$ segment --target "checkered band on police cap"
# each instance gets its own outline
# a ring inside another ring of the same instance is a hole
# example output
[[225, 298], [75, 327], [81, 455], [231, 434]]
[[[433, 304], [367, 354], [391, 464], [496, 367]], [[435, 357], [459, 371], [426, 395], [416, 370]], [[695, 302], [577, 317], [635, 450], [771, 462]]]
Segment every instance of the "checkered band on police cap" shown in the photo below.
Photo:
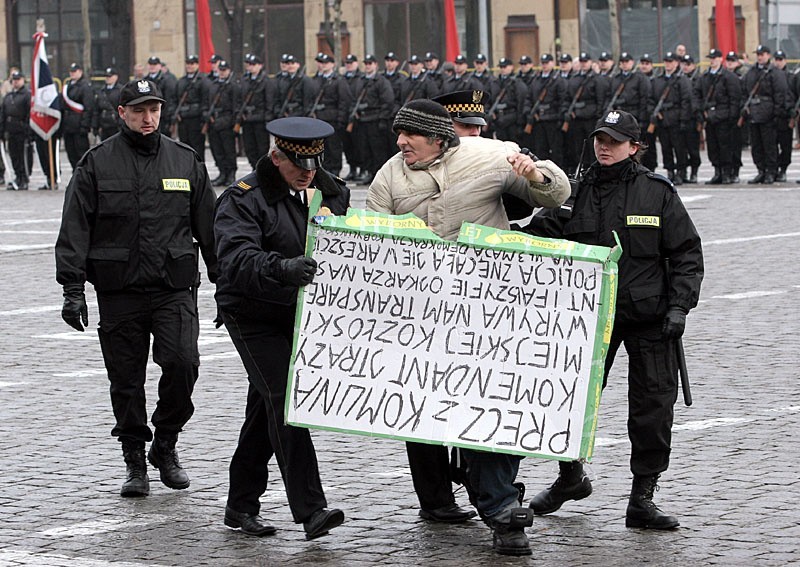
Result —
[[449, 112], [441, 104], [425, 99], [418, 99], [409, 102], [399, 110], [393, 124], [393, 131], [396, 133], [401, 130], [414, 134], [418, 134], [428, 137], [435, 137], [447, 141], [454, 139], [456, 135]]

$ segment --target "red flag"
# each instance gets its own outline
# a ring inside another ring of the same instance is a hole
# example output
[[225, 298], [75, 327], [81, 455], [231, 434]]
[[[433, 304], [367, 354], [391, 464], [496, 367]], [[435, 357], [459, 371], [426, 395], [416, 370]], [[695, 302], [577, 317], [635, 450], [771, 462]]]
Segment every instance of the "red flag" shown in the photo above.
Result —
[[444, 0], [445, 31], [445, 61], [453, 61], [460, 52], [458, 33], [456, 22], [454, 0]]
[[195, 4], [197, 17], [199, 44], [200, 71], [207, 74], [211, 69], [210, 58], [215, 53], [212, 36], [211, 18], [208, 0], [196, 0]]
[[724, 53], [731, 51], [737, 51], [737, 43], [735, 19], [735, 14], [733, 0], [716, 0], [716, 5], [715, 9], [716, 17], [716, 30], [717, 48]]
[[31, 78], [31, 107], [29, 123], [33, 131], [44, 140], [49, 140], [58, 129], [61, 119], [60, 100], [58, 96], [58, 91], [54, 83], [47, 59], [44, 40], [47, 35], [42, 32], [38, 32], [33, 36], [35, 43], [33, 54]]

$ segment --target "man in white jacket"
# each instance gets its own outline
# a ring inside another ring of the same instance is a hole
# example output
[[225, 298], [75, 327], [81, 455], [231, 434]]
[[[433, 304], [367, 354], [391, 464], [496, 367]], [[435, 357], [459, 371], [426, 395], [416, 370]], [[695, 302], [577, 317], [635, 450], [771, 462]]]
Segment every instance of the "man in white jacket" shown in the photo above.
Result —
[[[570, 195], [569, 181], [563, 171], [549, 161], [535, 161], [528, 155], [521, 153], [517, 144], [477, 137], [457, 138], [449, 112], [441, 105], [430, 100], [420, 99], [409, 102], [398, 112], [393, 125], [400, 151], [379, 170], [368, 190], [367, 209], [398, 215], [411, 212], [424, 221], [441, 238], [455, 240], [464, 221], [502, 229], [510, 229], [502, 198], [505, 193], [514, 195], [535, 207], [557, 207]], [[493, 543], [495, 552], [506, 555], [526, 555], [531, 553], [524, 527], [532, 525], [532, 515], [518, 504], [519, 490], [513, 485], [521, 457], [507, 454], [462, 450], [467, 465], [466, 480], [472, 501], [482, 518], [493, 529]], [[451, 522], [469, 519], [453, 500], [445, 447], [407, 442], [409, 461], [415, 488], [421, 503], [420, 515], [428, 520]]]

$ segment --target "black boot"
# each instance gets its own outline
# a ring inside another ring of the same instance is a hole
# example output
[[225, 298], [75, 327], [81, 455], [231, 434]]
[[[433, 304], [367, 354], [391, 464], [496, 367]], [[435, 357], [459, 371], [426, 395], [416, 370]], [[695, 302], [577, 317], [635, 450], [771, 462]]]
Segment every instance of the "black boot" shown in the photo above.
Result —
[[493, 532], [493, 548], [498, 554], [514, 556], [530, 555], [531, 551], [528, 538], [524, 529], [533, 525], [533, 512], [528, 508], [520, 508], [514, 507], [505, 510], [486, 520]]
[[559, 476], [551, 486], [534, 496], [528, 506], [538, 515], [552, 513], [559, 509], [567, 500], [578, 500], [588, 497], [592, 492], [592, 485], [580, 462], [576, 461], [559, 461]]
[[635, 474], [629, 501], [626, 512], [626, 527], [663, 530], [676, 528], [680, 525], [678, 519], [666, 514], [659, 509], [652, 501], [654, 491], [658, 488], [657, 483], [659, 475], [641, 476]]
[[684, 177], [684, 182], [688, 184], [696, 184], [697, 182], [698, 167], [694, 166], [692, 167], [691, 168], [691, 172], [688, 178]]
[[730, 169], [728, 168], [723, 167], [722, 170], [722, 178], [721, 183], [724, 185], [731, 184], [732, 182], [731, 178]]
[[780, 167], [778, 173], [775, 178], [775, 182], [779, 182], [780, 183], [786, 182], [787, 178], [786, 177], [786, 167]]
[[767, 185], [773, 184], [776, 180], [776, 175], [772, 172], [770, 171], [765, 173], [763, 179], [760, 183]]
[[343, 179], [346, 181], [353, 181], [360, 175], [359, 168], [357, 167], [351, 167], [349, 172], [348, 175]]
[[721, 168], [717, 167], [715, 167], [715, 172], [713, 177], [704, 183], [707, 184], [712, 185], [721, 184], [722, 181]]
[[149, 493], [149, 478], [147, 474], [147, 467], [145, 459], [144, 446], [144, 442], [131, 440], [122, 440], [122, 447], [123, 455], [126, 466], [126, 480], [123, 484], [120, 491], [120, 495], [124, 497], [134, 497], [147, 496]]
[[762, 183], [765, 177], [765, 175], [764, 171], [760, 170], [759, 170], [757, 175], [753, 178], [747, 181], [748, 184], [757, 184]]
[[732, 168], [731, 177], [731, 182], [732, 184], [736, 184], [740, 183], [739, 172], [739, 167], [734, 167]]
[[673, 181], [673, 185], [678, 186], [682, 185], [684, 182], [684, 178], [680, 170], [677, 170], [672, 180]]
[[222, 171], [220, 175], [211, 182], [212, 187], [224, 187], [228, 185], [228, 179], [229, 175], [228, 172]]
[[181, 466], [175, 446], [177, 441], [177, 434], [160, 434], [157, 432], [150, 449], [148, 453], [148, 459], [151, 464], [160, 471], [160, 478], [163, 484], [174, 489], [185, 489], [191, 484], [188, 476]]

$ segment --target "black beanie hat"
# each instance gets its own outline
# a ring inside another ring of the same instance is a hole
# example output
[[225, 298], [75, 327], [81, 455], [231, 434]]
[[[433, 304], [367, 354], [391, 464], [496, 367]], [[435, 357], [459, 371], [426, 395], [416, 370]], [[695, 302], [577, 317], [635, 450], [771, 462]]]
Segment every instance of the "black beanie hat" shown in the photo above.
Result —
[[413, 134], [418, 134], [428, 137], [436, 137], [447, 142], [453, 140], [456, 136], [450, 113], [439, 103], [426, 99], [417, 99], [409, 102], [399, 110], [392, 127], [396, 134], [400, 129]]

